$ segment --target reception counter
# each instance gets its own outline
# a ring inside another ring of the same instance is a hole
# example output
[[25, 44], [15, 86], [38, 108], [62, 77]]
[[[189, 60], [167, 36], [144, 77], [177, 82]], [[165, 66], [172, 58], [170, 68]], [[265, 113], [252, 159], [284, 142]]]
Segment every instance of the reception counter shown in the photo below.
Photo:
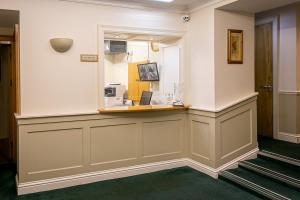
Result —
[[123, 113], [140, 112], [147, 112], [160, 111], [179, 110], [186, 110], [190, 107], [188, 106], [181, 106], [163, 105], [148, 105], [144, 106], [131, 106], [117, 107], [105, 108], [101, 108], [98, 110], [101, 114], [118, 113]]
[[18, 164], [17, 183], [18, 195], [44, 191], [78, 185], [110, 179], [118, 178], [178, 167], [188, 166], [217, 178], [218, 172], [253, 154], [257, 151], [256, 124], [256, 96], [252, 96], [237, 103], [219, 112], [210, 112], [187, 107], [159, 106], [142, 106], [120, 107], [100, 109], [92, 114], [66, 115], [59, 116], [27, 117], [17, 116], [18, 140]]

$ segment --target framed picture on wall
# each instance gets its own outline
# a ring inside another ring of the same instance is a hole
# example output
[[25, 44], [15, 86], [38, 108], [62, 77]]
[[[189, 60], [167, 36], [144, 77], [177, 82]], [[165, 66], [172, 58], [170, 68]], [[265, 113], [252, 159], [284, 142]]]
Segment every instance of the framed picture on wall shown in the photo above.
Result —
[[239, 30], [229, 29], [228, 32], [228, 64], [243, 64], [243, 30]]
[[159, 81], [159, 74], [158, 70], [157, 63], [149, 63], [145, 64], [138, 64], [138, 70], [140, 81]]

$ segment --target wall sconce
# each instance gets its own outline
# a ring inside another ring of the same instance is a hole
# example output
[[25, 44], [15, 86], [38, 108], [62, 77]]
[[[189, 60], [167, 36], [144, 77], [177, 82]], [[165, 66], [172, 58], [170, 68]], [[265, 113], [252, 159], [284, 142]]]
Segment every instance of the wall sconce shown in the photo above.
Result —
[[73, 44], [73, 40], [68, 38], [54, 38], [50, 40], [50, 43], [53, 49], [58, 52], [63, 53], [67, 51], [71, 48]]

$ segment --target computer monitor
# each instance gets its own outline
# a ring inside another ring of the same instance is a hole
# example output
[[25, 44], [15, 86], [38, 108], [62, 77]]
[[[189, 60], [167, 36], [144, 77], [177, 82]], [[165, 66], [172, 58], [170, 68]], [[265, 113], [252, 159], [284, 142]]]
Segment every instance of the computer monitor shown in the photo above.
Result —
[[158, 70], [157, 63], [149, 63], [145, 64], [138, 64], [138, 69], [140, 81], [159, 81], [159, 74]]
[[153, 93], [148, 91], [143, 91], [142, 94], [139, 105], [150, 105], [151, 100], [152, 96]]

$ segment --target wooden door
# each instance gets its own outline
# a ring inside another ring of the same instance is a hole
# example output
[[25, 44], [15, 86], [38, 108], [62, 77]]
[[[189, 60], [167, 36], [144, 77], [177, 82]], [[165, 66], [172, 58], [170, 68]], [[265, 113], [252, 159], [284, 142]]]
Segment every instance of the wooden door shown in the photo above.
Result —
[[257, 110], [258, 118], [257, 116], [258, 130], [258, 134], [262, 136], [273, 137], [273, 36], [272, 32], [273, 30], [272, 23], [268, 23], [270, 24], [257, 25], [255, 31], [256, 35], [255, 48], [255, 89], [259, 94], [257, 104]]
[[150, 83], [148, 82], [141, 82], [139, 78], [138, 69], [137, 65], [140, 64], [145, 64], [148, 62], [146, 61], [142, 61], [144, 62], [130, 63], [128, 65], [128, 99], [135, 101], [139, 101], [142, 93], [142, 91], [149, 91], [150, 89]]

